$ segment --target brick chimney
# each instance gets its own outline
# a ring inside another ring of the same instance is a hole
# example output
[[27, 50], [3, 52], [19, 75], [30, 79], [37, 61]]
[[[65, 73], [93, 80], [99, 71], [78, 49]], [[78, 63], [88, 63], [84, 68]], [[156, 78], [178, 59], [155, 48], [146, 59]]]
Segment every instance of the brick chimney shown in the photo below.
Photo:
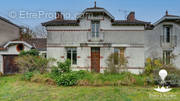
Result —
[[62, 12], [56, 12], [56, 19], [59, 20], [64, 20], [64, 18], [62, 14], [60, 13]]
[[128, 16], [127, 15], [127, 20], [130, 21], [134, 21], [135, 19], [135, 12], [130, 12]]

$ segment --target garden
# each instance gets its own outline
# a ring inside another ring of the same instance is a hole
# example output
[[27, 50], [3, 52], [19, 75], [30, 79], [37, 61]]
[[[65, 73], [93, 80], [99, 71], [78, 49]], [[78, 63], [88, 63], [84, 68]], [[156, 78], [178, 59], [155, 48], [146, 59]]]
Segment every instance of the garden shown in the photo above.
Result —
[[[6, 76], [0, 76], [0, 101], [30, 101], [28, 100], [35, 101], [84, 101], [85, 99], [88, 101], [160, 101], [164, 100], [175, 101], [179, 101], [180, 97], [180, 71], [175, 69], [171, 64], [167, 67], [164, 66], [160, 59], [153, 59], [149, 58], [146, 60], [146, 64], [145, 71], [138, 75], [128, 72], [125, 68], [127, 61], [124, 59], [115, 59], [123, 63], [118, 65], [112, 65], [111, 61], [117, 55], [111, 55], [108, 61], [110, 61], [108, 65], [110, 68], [104, 71], [104, 73], [99, 73], [86, 71], [80, 70], [82, 71], [71, 71], [71, 63], [69, 59], [64, 62], [60, 62], [53, 59], [47, 59], [39, 55], [38, 51], [34, 50], [28, 51], [22, 51], [19, 56], [16, 60], [16, 62], [20, 69], [21, 74], [10, 75]], [[169, 75], [166, 78], [166, 84], [174, 89], [169, 92], [165, 93], [161, 93], [154, 91], [154, 88], [161, 84], [161, 80], [157, 72], [161, 69], [166, 69]], [[53, 62], [57, 65], [52, 66]]]

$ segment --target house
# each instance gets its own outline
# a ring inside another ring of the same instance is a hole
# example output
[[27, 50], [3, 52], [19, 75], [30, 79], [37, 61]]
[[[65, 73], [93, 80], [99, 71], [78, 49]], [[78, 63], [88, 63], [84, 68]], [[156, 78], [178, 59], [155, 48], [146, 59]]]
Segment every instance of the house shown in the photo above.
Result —
[[144, 67], [145, 59], [145, 36], [146, 28], [151, 24], [148, 22], [142, 21], [135, 19], [135, 12], [130, 12], [126, 20], [116, 20], [113, 15], [105, 9], [100, 7], [96, 7], [96, 3], [94, 7], [85, 9], [77, 18], [76, 20], [65, 20], [62, 14], [59, 12], [56, 13], [56, 19], [41, 24], [46, 27], [48, 33], [47, 42], [47, 58], [53, 57], [60, 61], [63, 61], [67, 59], [71, 59], [72, 69], [75, 70], [86, 70], [100, 72], [102, 73], [107, 67], [106, 61], [107, 61], [109, 55], [114, 52], [118, 53], [122, 57], [126, 57], [128, 61], [127, 67], [128, 71], [132, 72], [137, 74], [143, 71]]
[[17, 57], [20, 52], [20, 51], [25, 50], [29, 50], [33, 48], [37, 49], [41, 52], [39, 53], [45, 54], [46, 52], [46, 39], [36, 39], [22, 40], [21, 37], [21, 28], [17, 25], [6, 19], [2, 17], [0, 17], [0, 72], [2, 72], [4, 74], [10, 74], [18, 72], [19, 69], [18, 68], [14, 61], [14, 58]]
[[180, 33], [180, 16], [172, 15], [168, 14], [168, 11], [166, 11], [166, 13], [162, 18], [155, 22], [151, 28], [148, 29], [150, 30], [146, 30], [145, 40], [145, 58], [150, 57], [156, 58], [160, 58], [163, 60], [164, 64], [169, 64], [171, 63], [175, 65], [175, 67], [180, 69]]

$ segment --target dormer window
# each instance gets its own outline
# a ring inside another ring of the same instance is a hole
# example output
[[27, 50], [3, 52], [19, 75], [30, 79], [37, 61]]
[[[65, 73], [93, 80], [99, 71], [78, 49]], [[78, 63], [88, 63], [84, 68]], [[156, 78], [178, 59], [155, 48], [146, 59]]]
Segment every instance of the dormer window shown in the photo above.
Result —
[[96, 37], [95, 38], [99, 37], [100, 23], [100, 21], [92, 21], [91, 23], [91, 27], [92, 37]]
[[170, 43], [171, 39], [170, 41], [172, 33], [172, 26], [170, 25], [165, 25], [164, 28], [164, 34], [163, 32], [164, 40], [165, 42]]

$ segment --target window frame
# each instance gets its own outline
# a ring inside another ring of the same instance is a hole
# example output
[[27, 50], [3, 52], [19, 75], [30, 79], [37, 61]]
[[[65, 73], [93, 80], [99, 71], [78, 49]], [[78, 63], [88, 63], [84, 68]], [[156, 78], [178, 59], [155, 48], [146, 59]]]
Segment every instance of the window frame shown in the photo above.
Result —
[[[125, 58], [125, 47], [115, 47], [114, 50], [114, 56], [117, 52], [118, 54], [118, 58], [117, 63], [115, 63], [115, 59], [113, 61], [115, 65], [119, 65], [120, 63], [119, 64], [119, 59], [124, 58]], [[113, 57], [115, 58], [115, 56]], [[116, 50], [118, 51], [115, 51]]]
[[[171, 37], [173, 34], [172, 30], [173, 26], [171, 25], [164, 25], [163, 28], [163, 32], [164, 40], [163, 38], [164, 42], [169, 43], [171, 42]], [[166, 30], [169, 29], [169, 31]]]
[[[100, 21], [98, 20], [92, 20], [91, 23], [91, 34], [92, 32], [91, 36], [94, 38], [98, 38], [100, 35], [99, 36], [100, 32]], [[93, 28], [93, 23], [95, 25]], [[97, 26], [98, 24], [98, 28]], [[94, 30], [92, 29], [94, 28]]]
[[163, 63], [167, 65], [171, 64], [171, 59], [172, 51], [170, 50], [164, 50], [163, 53]]
[[[66, 59], [70, 59], [71, 63], [71, 65], [77, 65], [77, 48], [75, 47], [67, 47], [66, 50]], [[68, 58], [69, 51], [68, 53], [69, 50], [70, 52], [70, 58]], [[74, 59], [74, 55], [75, 53], [75, 57]], [[74, 62], [75, 60], [75, 64]]]

